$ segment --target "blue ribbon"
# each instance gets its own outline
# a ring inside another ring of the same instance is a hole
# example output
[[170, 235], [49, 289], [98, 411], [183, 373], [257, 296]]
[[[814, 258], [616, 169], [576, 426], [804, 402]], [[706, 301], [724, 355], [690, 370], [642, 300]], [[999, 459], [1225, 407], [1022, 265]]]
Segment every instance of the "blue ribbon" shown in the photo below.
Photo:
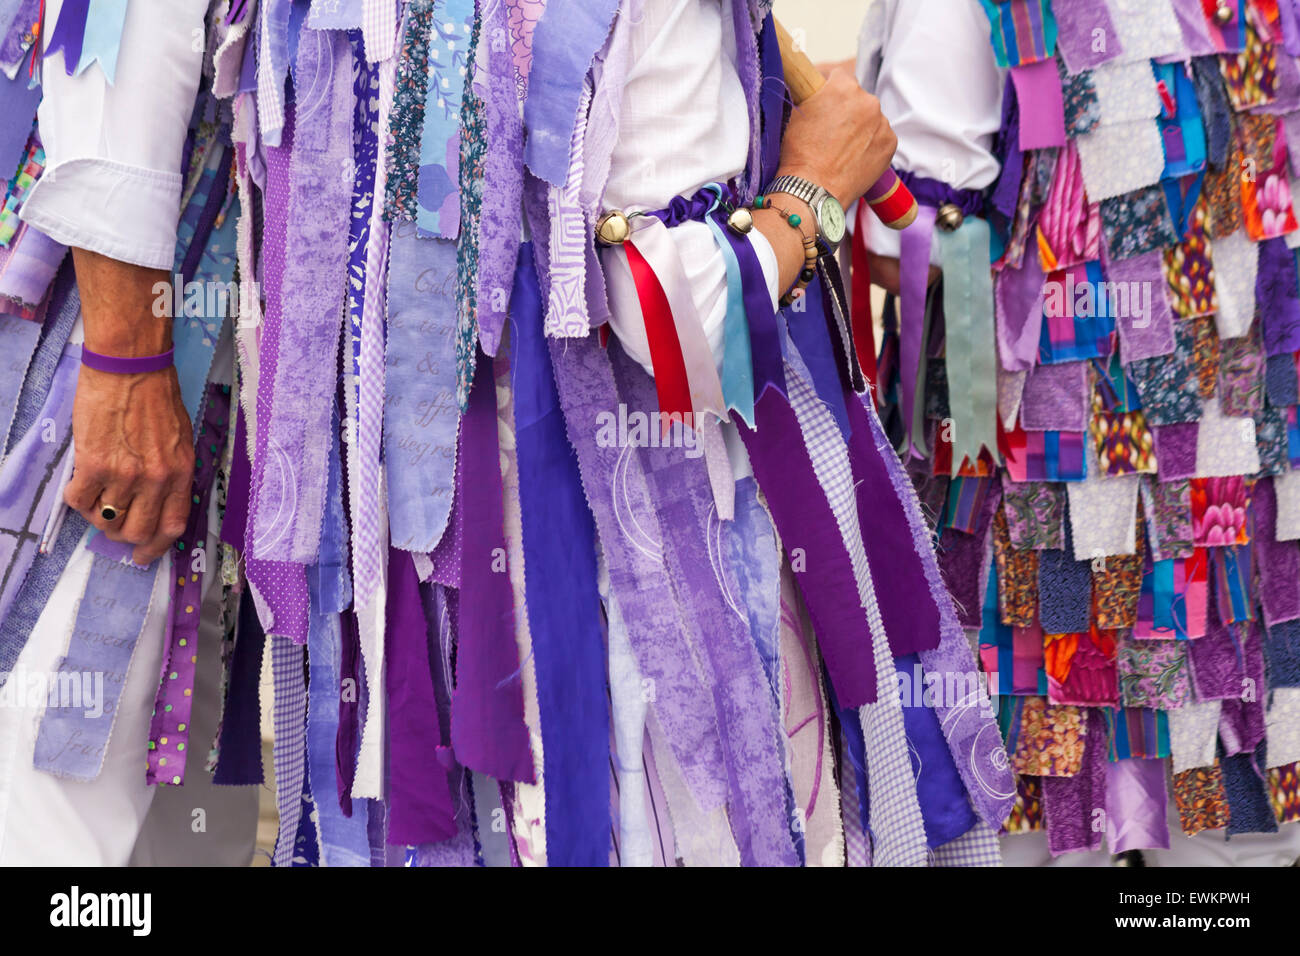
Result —
[[713, 192], [715, 198], [706, 215], [705, 219], [723, 256], [727, 279], [727, 297], [724, 327], [724, 352], [722, 374], [722, 386], [727, 411], [735, 410], [752, 429], [754, 422], [754, 391], [752, 359], [740, 264], [733, 246], [728, 242], [721, 220], [723, 195], [721, 186], [715, 183], [704, 188]]

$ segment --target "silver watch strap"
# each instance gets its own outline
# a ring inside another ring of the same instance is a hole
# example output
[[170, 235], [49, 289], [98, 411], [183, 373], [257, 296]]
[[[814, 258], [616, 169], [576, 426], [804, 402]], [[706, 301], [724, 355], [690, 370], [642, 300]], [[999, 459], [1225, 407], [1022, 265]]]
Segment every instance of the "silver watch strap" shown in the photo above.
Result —
[[796, 197], [809, 205], [815, 216], [819, 215], [819, 200], [825, 192], [823, 188], [808, 180], [793, 175], [784, 175], [776, 178], [768, 186], [764, 193], [783, 193]]

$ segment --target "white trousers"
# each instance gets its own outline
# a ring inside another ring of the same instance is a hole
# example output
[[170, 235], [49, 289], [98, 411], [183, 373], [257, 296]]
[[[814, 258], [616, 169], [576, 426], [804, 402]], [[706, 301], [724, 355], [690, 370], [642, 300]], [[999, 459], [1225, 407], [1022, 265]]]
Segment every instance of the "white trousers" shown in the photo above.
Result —
[[[165, 795], [145, 783], [147, 746], [162, 657], [171, 573], [170, 553], [156, 575], [152, 601], [123, 687], [118, 712], [99, 775], [92, 781], [74, 781], [34, 769], [33, 758], [45, 702], [20, 700], [17, 706], [0, 707], [0, 865], [126, 866], [139, 840], [135, 863], [245, 866], [251, 859], [256, 834], [257, 790], [250, 787], [213, 787], [203, 767], [216, 725], [220, 698], [220, 561], [211, 561], [204, 575], [194, 706], [185, 787], [164, 787]], [[93, 559], [84, 542], [79, 544], [18, 659], [14, 673], [53, 675], [67, 647]], [[214, 519], [208, 536], [209, 554], [220, 554]], [[196, 833], [194, 821], [201, 819], [204, 827]]]

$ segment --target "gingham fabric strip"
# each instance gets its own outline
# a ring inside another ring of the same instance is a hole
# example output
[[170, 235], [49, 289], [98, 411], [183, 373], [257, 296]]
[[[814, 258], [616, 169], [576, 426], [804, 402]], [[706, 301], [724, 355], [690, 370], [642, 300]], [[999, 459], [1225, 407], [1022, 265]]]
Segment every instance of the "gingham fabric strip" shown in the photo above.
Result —
[[294, 857], [295, 839], [303, 809], [301, 797], [306, 775], [306, 737], [307, 696], [303, 655], [305, 646], [282, 636], [273, 636], [271, 650], [274, 687], [273, 719], [275, 740], [273, 750], [276, 790], [276, 803], [279, 825], [271, 863], [279, 867], [291, 865]]

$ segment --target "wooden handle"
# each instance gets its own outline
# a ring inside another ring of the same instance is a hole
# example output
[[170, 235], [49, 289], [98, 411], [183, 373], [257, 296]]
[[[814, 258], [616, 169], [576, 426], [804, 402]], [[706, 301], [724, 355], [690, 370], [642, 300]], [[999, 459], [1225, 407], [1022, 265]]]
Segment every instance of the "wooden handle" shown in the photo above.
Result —
[[[889, 169], [864, 197], [873, 210], [888, 227], [898, 230], [905, 228], [915, 220], [919, 210], [915, 199], [893, 170]], [[825, 85], [826, 79], [805, 53], [795, 47], [793, 38], [780, 22], [773, 20], [781, 54], [786, 84], [796, 105], [805, 101]]]

